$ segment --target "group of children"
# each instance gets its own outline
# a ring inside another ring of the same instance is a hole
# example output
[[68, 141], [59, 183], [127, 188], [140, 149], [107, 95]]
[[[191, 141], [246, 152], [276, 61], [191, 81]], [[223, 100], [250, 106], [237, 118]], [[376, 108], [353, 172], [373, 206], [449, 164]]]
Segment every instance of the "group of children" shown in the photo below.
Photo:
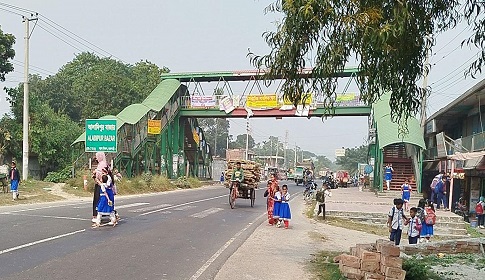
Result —
[[[276, 183], [273, 197], [268, 197], [268, 200], [272, 200], [274, 204], [273, 205], [273, 210], [272, 217], [273, 221], [269, 221], [271, 225], [276, 225], [276, 227], [281, 227], [282, 221], [285, 229], [289, 229], [289, 222], [291, 219], [291, 212], [289, 204], [290, 197], [287, 184], [283, 185], [280, 190], [280, 187]], [[268, 188], [272, 188], [270, 184], [268, 184]]]
[[434, 232], [433, 227], [436, 221], [436, 216], [433, 204], [432, 202], [425, 200], [420, 200], [418, 207], [411, 207], [409, 210], [409, 217], [405, 216], [403, 206], [404, 202], [403, 199], [394, 199], [394, 205], [388, 215], [387, 225], [389, 228], [390, 236], [390, 240], [394, 242], [398, 246], [400, 243], [401, 237], [404, 226], [408, 226], [408, 230], [407, 232], [409, 244], [417, 244], [419, 240], [429, 242], [430, 238]]

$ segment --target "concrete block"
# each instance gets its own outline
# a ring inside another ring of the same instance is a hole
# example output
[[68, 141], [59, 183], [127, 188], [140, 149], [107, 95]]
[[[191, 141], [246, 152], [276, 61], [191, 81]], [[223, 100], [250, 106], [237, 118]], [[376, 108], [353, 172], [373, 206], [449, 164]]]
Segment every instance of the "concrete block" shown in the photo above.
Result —
[[362, 260], [360, 269], [365, 272], [379, 272], [380, 270], [380, 263], [377, 261], [366, 261]]
[[403, 260], [399, 257], [381, 256], [381, 264], [387, 267], [403, 268], [402, 267]]
[[386, 244], [382, 244], [380, 250], [381, 248], [380, 254], [386, 256], [399, 257], [400, 255], [400, 249], [398, 246]]
[[403, 280], [405, 279], [406, 271], [399, 268], [390, 267], [386, 267], [385, 273], [384, 273], [386, 277], [395, 279], [399, 280]]
[[385, 280], [385, 276], [383, 275], [378, 273], [364, 272], [364, 280]]
[[340, 263], [344, 266], [360, 269], [360, 259], [357, 257], [345, 254], [342, 254], [340, 258]]

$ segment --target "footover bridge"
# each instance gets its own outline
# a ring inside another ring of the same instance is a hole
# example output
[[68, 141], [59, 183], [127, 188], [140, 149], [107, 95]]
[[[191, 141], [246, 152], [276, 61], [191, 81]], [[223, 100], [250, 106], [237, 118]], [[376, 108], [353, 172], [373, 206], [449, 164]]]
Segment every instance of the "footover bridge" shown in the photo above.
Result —
[[[199, 126], [197, 118], [270, 118], [297, 117], [368, 116], [371, 112], [371, 106], [364, 104], [357, 94], [347, 92], [350, 84], [358, 74], [357, 68], [349, 68], [340, 73], [335, 73], [336, 77], [349, 78], [342, 94], [337, 94], [334, 108], [329, 109], [324, 106], [324, 93], [307, 93], [303, 101], [296, 106], [284, 100], [283, 93], [279, 91], [282, 79], [277, 77], [273, 83], [273, 89], [263, 84], [264, 72], [258, 71], [215, 72], [203, 73], [170, 73], [161, 75], [161, 82], [142, 103], [129, 105], [116, 116], [108, 115], [99, 119], [115, 119], [117, 126], [117, 152], [108, 154], [114, 165], [125, 175], [129, 177], [144, 173], [161, 174], [173, 179], [181, 176], [212, 177], [211, 171], [212, 153], [211, 146], [205, 140], [204, 133]], [[85, 152], [85, 132], [72, 143], [74, 170], [87, 168], [94, 153]], [[160, 134], [151, 134], [149, 130], [152, 121], [158, 121]], [[311, 78], [311, 69], [300, 72], [301, 78]]]

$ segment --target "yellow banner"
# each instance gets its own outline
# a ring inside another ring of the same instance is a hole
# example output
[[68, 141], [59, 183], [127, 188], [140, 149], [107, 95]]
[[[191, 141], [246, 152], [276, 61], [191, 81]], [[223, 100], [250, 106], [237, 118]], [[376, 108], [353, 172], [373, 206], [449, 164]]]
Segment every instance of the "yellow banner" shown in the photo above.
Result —
[[276, 94], [260, 94], [258, 95], [248, 95], [246, 99], [246, 106], [249, 108], [274, 108], [278, 107], [277, 96]]
[[200, 139], [200, 138], [197, 132], [195, 131], [197, 130], [193, 130], [193, 138], [197, 145], [199, 145]]
[[354, 101], [358, 96], [354, 93], [347, 93], [345, 94], [337, 94], [336, 98], [336, 102]]
[[148, 134], [160, 134], [161, 132], [161, 120], [148, 120]]
[[[312, 103], [312, 99], [313, 97], [311, 93], [307, 93], [303, 95], [302, 94], [302, 99], [299, 103], [299, 105], [309, 105]], [[283, 100], [284, 103], [282, 104], [287, 105], [293, 105], [293, 103], [287, 99], [285, 97]], [[304, 104], [303, 103], [304, 100]]]

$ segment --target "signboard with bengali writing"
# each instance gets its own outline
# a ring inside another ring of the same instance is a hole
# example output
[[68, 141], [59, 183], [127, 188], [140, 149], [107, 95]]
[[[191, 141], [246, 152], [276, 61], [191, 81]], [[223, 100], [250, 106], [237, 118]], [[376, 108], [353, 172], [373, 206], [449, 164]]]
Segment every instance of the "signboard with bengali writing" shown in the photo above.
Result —
[[191, 108], [200, 108], [215, 107], [216, 105], [216, 100], [215, 96], [191, 95], [193, 96], [190, 96], [190, 100]]
[[277, 98], [277, 94], [255, 94], [253, 95], [248, 95], [246, 99], [246, 107], [251, 108], [259, 109], [262, 108], [274, 108], [278, 106]]
[[335, 156], [338, 157], [344, 157], [346, 152], [345, 149], [341, 148], [343, 149], [336, 149], [335, 152]]
[[117, 152], [117, 124], [115, 119], [87, 119], [86, 122], [85, 132], [86, 136], [85, 143], [85, 152]]
[[231, 97], [227, 96], [221, 100], [219, 104], [219, 109], [222, 111], [226, 111], [224, 112], [228, 114], [230, 113], [235, 109], [234, 105], [233, 100]]
[[337, 94], [336, 99], [335, 101], [337, 106], [357, 106], [362, 105], [360, 100], [360, 96], [358, 94], [354, 93], [346, 93], [344, 94]]
[[160, 134], [161, 132], [161, 126], [162, 128], [161, 122], [162, 124], [161, 120], [148, 120], [148, 134]]

